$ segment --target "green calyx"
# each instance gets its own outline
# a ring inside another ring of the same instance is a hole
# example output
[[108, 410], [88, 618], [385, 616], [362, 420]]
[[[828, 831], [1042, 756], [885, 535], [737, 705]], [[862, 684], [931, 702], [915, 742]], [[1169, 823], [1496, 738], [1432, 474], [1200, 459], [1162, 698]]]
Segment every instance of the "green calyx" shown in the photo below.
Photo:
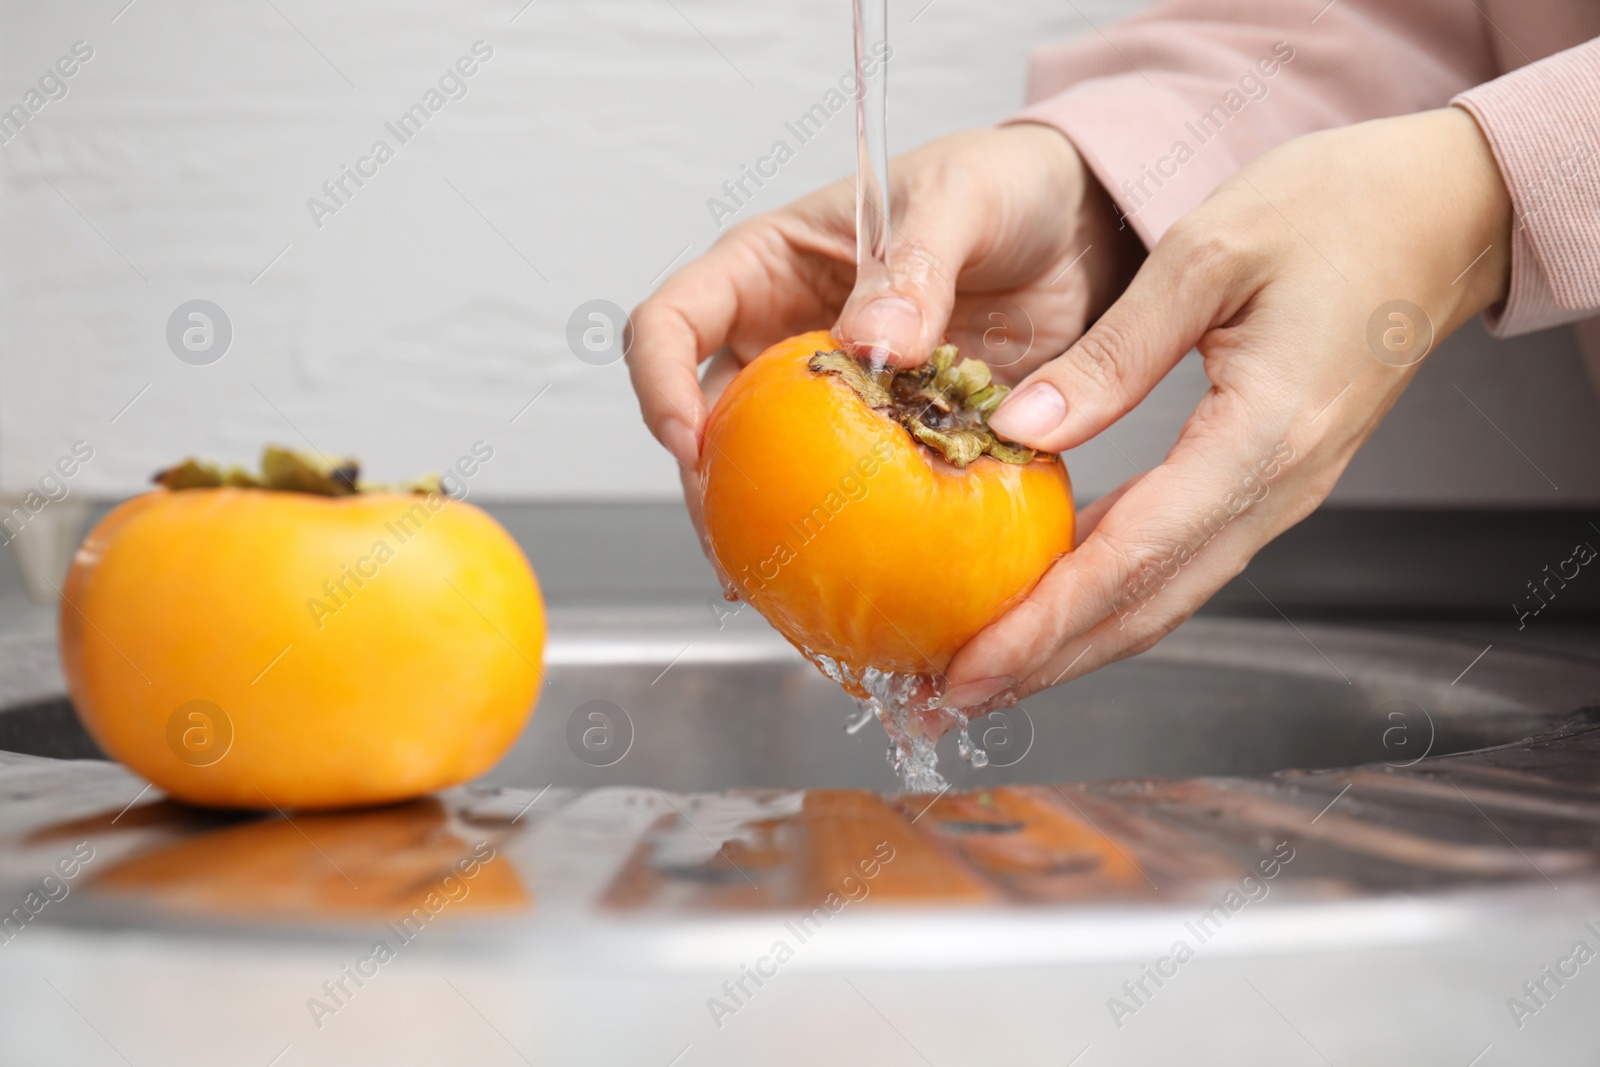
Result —
[[1038, 454], [1032, 449], [1002, 441], [988, 426], [988, 418], [1011, 390], [992, 381], [989, 367], [980, 360], [960, 358], [956, 345], [946, 344], [935, 348], [927, 364], [911, 369], [873, 369], [842, 350], [818, 351], [807, 364], [812, 372], [839, 376], [867, 405], [890, 416], [915, 439], [958, 468], [964, 468], [984, 456], [1015, 465], [1031, 463]]
[[362, 481], [359, 477], [360, 465], [358, 460], [346, 457], [327, 458], [307, 455], [276, 446], [267, 446], [263, 449], [260, 475], [235, 465], [224, 468], [212, 462], [189, 458], [154, 475], [152, 481], [170, 490], [229, 487], [262, 489], [334, 497], [380, 492], [410, 493], [420, 495], [442, 492], [439, 474], [431, 474], [406, 482], [387, 484]]

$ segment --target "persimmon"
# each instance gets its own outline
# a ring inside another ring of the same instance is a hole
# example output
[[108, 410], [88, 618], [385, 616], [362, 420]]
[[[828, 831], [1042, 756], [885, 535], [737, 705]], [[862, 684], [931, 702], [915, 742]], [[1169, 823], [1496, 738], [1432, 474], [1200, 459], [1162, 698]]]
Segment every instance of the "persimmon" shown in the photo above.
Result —
[[842, 352], [828, 332], [811, 332], [777, 343], [744, 368], [719, 399], [708, 421], [699, 469], [705, 529], [711, 548], [737, 591], [808, 657], [860, 697], [865, 670], [940, 677], [959, 647], [1028, 593], [1055, 560], [1072, 548], [1074, 516], [1069, 478], [1059, 458], [1003, 442], [988, 429], [987, 418], [1007, 392], [979, 360], [961, 360], [954, 346], [942, 345], [923, 368], [897, 371], [869, 366]]
[[121, 503], [89, 534], [76, 554], [64, 591], [60, 629], [61, 656], [71, 698], [86, 727], [104, 751], [180, 800], [228, 808], [328, 808], [372, 805], [410, 798], [469, 779], [490, 767], [516, 739], [532, 710], [540, 682], [545, 620], [538, 582], [518, 546], [492, 517], [425, 484], [386, 489], [357, 483], [355, 464], [309, 462], [282, 450], [267, 450], [265, 478], [190, 462], [157, 475], [164, 487]]

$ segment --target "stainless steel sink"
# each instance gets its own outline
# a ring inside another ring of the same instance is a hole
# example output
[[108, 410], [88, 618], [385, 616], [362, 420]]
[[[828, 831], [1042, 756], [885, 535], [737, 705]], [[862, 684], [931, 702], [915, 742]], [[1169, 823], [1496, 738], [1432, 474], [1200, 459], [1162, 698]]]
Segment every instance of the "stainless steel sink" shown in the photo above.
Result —
[[[558, 612], [538, 711], [517, 746], [480, 782], [405, 806], [327, 815], [218, 816], [175, 805], [93, 752], [62, 697], [47, 641], [0, 644], [0, 729], [0, 759], [0, 901], [20, 901], [63, 856], [84, 845], [95, 853], [65, 894], [0, 944], [0, 1063], [777, 1063], [1401, 1063], [1577, 1063], [1595, 1047], [1594, 976], [1586, 972], [1517, 1028], [1506, 1001], [1600, 925], [1600, 664], [1362, 628], [1196, 619], [1151, 652], [973, 725], [994, 760], [976, 771], [947, 750], [940, 765], [956, 787], [942, 796], [897, 796], [877, 724], [846, 734], [856, 707], [748, 611], [717, 626], [709, 612]], [[400, 926], [448, 876], [466, 889], [403, 938]], [[397, 954], [358, 984], [348, 974], [381, 938]], [[1192, 942], [1193, 958], [1171, 963], [1177, 941]]]

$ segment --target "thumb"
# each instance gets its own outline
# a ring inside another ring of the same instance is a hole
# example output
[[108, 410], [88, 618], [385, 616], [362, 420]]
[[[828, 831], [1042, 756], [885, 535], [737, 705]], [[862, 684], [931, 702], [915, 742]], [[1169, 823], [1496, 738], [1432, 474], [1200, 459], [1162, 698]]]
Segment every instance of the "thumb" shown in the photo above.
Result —
[[896, 366], [914, 366], [924, 362], [943, 336], [955, 300], [956, 280], [974, 247], [979, 233], [974, 211], [937, 194], [924, 195], [907, 204], [905, 214], [890, 231], [887, 274], [858, 274], [856, 285], [840, 316], [838, 332], [843, 342], [857, 351], [888, 355]]
[[1242, 273], [1220, 257], [1190, 252], [1191, 240], [1172, 234], [1157, 246], [1122, 296], [1064, 353], [1025, 378], [989, 418], [990, 429], [1004, 438], [1044, 451], [1059, 452], [1090, 440], [1137, 405], [1210, 328], [1225, 318], [1223, 307], [1238, 305]]

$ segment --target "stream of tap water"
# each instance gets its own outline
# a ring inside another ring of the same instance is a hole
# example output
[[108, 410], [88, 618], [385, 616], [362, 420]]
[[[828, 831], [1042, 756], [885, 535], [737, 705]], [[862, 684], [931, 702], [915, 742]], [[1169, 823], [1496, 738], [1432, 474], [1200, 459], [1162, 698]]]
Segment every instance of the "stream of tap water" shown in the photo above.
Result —
[[877, 61], [887, 55], [887, 0], [853, 0], [855, 73], [856, 77], [856, 138], [857, 172], [855, 207], [856, 234], [857, 294], [887, 289], [890, 228], [890, 208], [888, 188], [887, 110], [887, 61]]

